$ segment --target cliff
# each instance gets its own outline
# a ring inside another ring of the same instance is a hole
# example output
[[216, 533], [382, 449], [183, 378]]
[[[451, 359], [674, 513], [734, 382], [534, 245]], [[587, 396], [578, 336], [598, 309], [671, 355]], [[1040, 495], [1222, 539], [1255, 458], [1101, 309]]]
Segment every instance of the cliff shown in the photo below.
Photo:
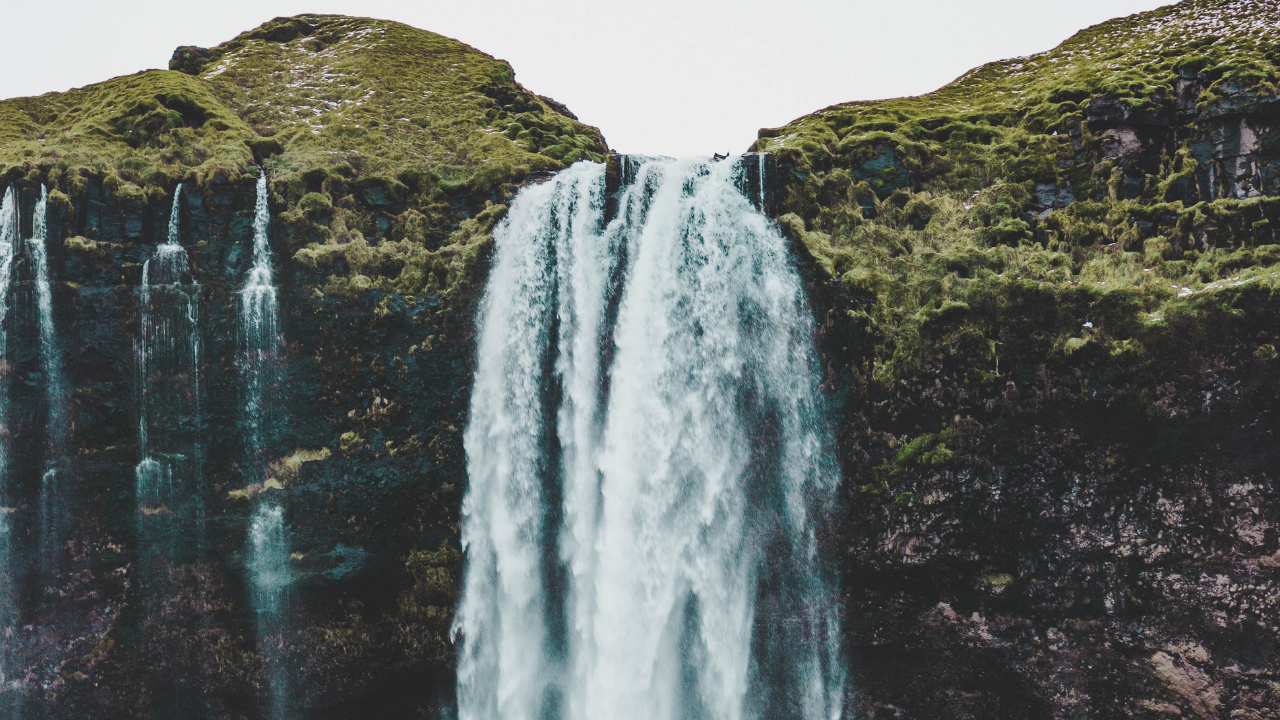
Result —
[[[760, 134], [772, 186], [767, 202], [796, 249], [820, 325], [819, 338], [842, 470], [842, 501], [818, 539], [840, 574], [850, 672], [848, 716], [883, 718], [1278, 717], [1280, 658], [1280, 495], [1275, 488], [1280, 196], [1280, 10], [1263, 0], [1191, 0], [1085, 30], [1048, 53], [982, 66], [929, 96], [834, 106]], [[38, 533], [41, 466], [17, 451], [7, 467], [19, 627], [4, 644], [18, 683], [0, 698], [30, 718], [261, 717], [267, 664], [285, 665], [299, 717], [434, 716], [452, 704], [455, 654], [447, 636], [459, 582], [458, 517], [466, 476], [461, 438], [475, 363], [475, 303], [487, 274], [491, 231], [519, 186], [581, 159], [605, 159], [600, 132], [516, 83], [510, 66], [455, 41], [387, 21], [308, 14], [274, 21], [214, 48], [178, 47], [170, 67], [63, 93], [0, 101], [0, 186], [19, 189], [26, 236], [41, 183], [49, 188], [49, 242], [57, 339], [71, 400], [69, 534], [52, 577], [28, 559]], [[140, 382], [135, 373], [142, 267], [162, 240], [179, 181], [178, 225], [201, 296], [201, 411], [189, 433], [203, 445], [203, 524], [180, 532], [171, 555], [145, 572], [134, 491]], [[252, 249], [254, 181], [265, 170], [285, 350], [266, 483], [249, 483], [241, 466], [235, 308]], [[263, 497], [280, 498], [292, 531], [290, 625], [270, 659], [256, 648], [244, 555], [251, 506]], [[10, 381], [9, 448], [39, 447], [45, 440], [38, 333], [28, 320], [11, 320], [4, 376]], [[17, 309], [35, 302], [29, 278], [15, 284]]]
[[1280, 592], [1275, 399], [1280, 205], [1280, 9], [1268, 2], [1192, 0], [1086, 29], [1047, 53], [984, 65], [929, 96], [834, 106], [761, 134], [753, 149], [775, 153], [779, 163], [778, 213], [808, 268], [824, 324], [821, 340], [838, 415], [846, 507], [824, 540], [843, 573], [856, 709], [872, 718], [1274, 717], [1280, 695], [1276, 614]]

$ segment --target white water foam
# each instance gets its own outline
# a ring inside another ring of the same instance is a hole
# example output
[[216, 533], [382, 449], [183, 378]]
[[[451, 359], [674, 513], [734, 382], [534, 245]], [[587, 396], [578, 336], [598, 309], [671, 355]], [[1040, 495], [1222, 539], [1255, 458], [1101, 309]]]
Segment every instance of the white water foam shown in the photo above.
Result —
[[39, 327], [40, 352], [46, 400], [44, 466], [39, 500], [41, 545], [40, 560], [43, 571], [47, 574], [55, 572], [69, 520], [69, 493], [64, 485], [66, 443], [69, 430], [69, 400], [63, 376], [62, 361], [57, 342], [47, 245], [47, 188], [42, 185], [40, 196], [33, 213], [32, 234], [26, 245], [35, 269], [35, 288]]
[[784, 238], [740, 191], [745, 170], [741, 162], [628, 160], [616, 218], [604, 228], [604, 168], [584, 162], [520, 193], [496, 234], [493, 267], [480, 311], [478, 363], [465, 442], [470, 483], [463, 509], [467, 571], [454, 634], [461, 643], [458, 683], [459, 716], [466, 719], [734, 720], [753, 717], [837, 718], [843, 697], [838, 618], [816, 555], [812, 517], [828, 507], [838, 477], [818, 401], [812, 322]]

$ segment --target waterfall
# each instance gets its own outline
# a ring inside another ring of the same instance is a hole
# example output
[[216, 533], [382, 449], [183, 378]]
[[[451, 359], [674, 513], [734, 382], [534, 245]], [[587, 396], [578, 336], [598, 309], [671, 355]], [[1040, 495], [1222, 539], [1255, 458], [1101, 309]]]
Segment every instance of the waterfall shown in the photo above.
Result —
[[757, 164], [758, 180], [757, 184], [758, 190], [758, 208], [764, 213], [766, 209], [766, 198], [765, 194], [766, 186], [766, 153], [756, 153]]
[[187, 252], [181, 244], [180, 207], [183, 185], [179, 183], [174, 193], [167, 238], [144, 263], [139, 295], [139, 334], [137, 342], [137, 358], [139, 407], [138, 438], [141, 457], [135, 469], [135, 493], [144, 535], [162, 543], [156, 550], [168, 553], [172, 539], [164, 532], [185, 502], [202, 499], [199, 484], [200, 366], [201, 346], [199, 322], [200, 286], [192, 278]]
[[270, 217], [267, 200], [267, 178], [264, 171], [257, 181], [255, 211], [253, 223], [253, 248], [252, 265], [241, 293], [240, 330], [243, 354], [242, 371], [244, 383], [244, 421], [246, 440], [246, 466], [260, 469], [263, 464], [264, 428], [269, 410], [269, 395], [274, 384], [277, 358], [280, 342], [277, 301], [270, 262], [271, 256], [268, 240], [268, 228]]
[[180, 247], [180, 221], [181, 195], [184, 183], [178, 183], [175, 189], [167, 229], [167, 242], [163, 245], [171, 247], [176, 246]]
[[[277, 298], [272, 276], [268, 239], [269, 215], [266, 175], [264, 171], [257, 181], [252, 264], [241, 292], [240, 327], [244, 392], [243, 413], [246, 453], [244, 468], [259, 482], [263, 481], [265, 469], [265, 426], [269, 420], [281, 338], [279, 328]], [[257, 622], [258, 646], [263, 658], [271, 718], [280, 720], [287, 715], [288, 689], [282, 654], [284, 639], [290, 552], [282, 507], [264, 493], [257, 502], [249, 531], [247, 564]]]
[[584, 162], [520, 193], [495, 233], [493, 268], [480, 308], [478, 362], [465, 441], [469, 478], [461, 531], [468, 564], [454, 631], [460, 647], [457, 700], [463, 720], [517, 719], [712, 720], [783, 717], [822, 720], [840, 717], [843, 697], [838, 618], [816, 550], [813, 517], [829, 509], [839, 475], [820, 407], [812, 320], [784, 239], [742, 190], [748, 169], [743, 161], [626, 159], [616, 215], [606, 223], [604, 167]]
[[70, 494], [64, 486], [65, 469], [60, 468], [65, 458], [67, 434], [69, 430], [68, 413], [69, 409], [54, 321], [52, 296], [47, 247], [47, 189], [42, 184], [40, 197], [33, 214], [32, 236], [25, 246], [34, 265], [36, 302], [39, 321], [40, 354], [45, 385], [46, 407], [45, 434], [45, 465], [41, 483], [39, 504], [41, 536], [40, 556], [42, 568], [46, 573], [55, 570], [69, 517], [67, 505]]
[[265, 674], [270, 706], [270, 717], [274, 720], [281, 720], [287, 716], [287, 686], [282, 654], [288, 586], [290, 581], [289, 544], [281, 506], [264, 501], [258, 504], [250, 524], [247, 567], [249, 571], [259, 647], [265, 667]]
[[[0, 427], [8, 427], [9, 379], [7, 321], [14, 254], [20, 239], [19, 204], [14, 185], [9, 185], [0, 204]], [[0, 637], [11, 637], [18, 620], [14, 591], [13, 527], [9, 514], [18, 504], [9, 484], [8, 467], [9, 446], [6, 432], [0, 439]], [[8, 643], [0, 651], [0, 693], [13, 689], [16, 683]], [[11, 704], [11, 700], [0, 707]]]

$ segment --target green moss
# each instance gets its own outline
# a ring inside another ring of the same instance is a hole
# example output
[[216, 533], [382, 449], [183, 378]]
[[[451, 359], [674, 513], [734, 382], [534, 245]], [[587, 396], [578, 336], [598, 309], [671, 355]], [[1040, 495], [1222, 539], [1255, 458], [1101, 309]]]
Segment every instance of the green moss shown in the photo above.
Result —
[[404, 634], [413, 636], [419, 652], [430, 662], [447, 662], [453, 657], [449, 633], [460, 588], [460, 577], [462, 554], [445, 541], [435, 550], [416, 550], [411, 552], [406, 562], [406, 568], [412, 580], [412, 587], [400, 595], [397, 622]]
[[[440, 248], [432, 250], [422, 243], [410, 238], [372, 243], [358, 231], [343, 231], [340, 217], [334, 222], [334, 236], [327, 242], [310, 244], [298, 250], [293, 259], [302, 267], [327, 277], [324, 287], [326, 293], [347, 296], [373, 289], [405, 295], [432, 294], [443, 295], [474, 290], [467, 281], [472, 277], [475, 264], [490, 242], [492, 228], [505, 211], [505, 206], [491, 204], [474, 218], [463, 221]], [[402, 227], [411, 228], [417, 219], [400, 218]]]
[[459, 589], [458, 572], [462, 557], [459, 551], [443, 542], [437, 550], [419, 550], [411, 553], [406, 563], [406, 567], [414, 581], [413, 589], [401, 598], [401, 609], [407, 614], [431, 614], [429, 610], [432, 606], [448, 611], [455, 603]]
[[367, 447], [367, 443], [359, 434], [354, 431], [349, 431], [340, 436], [340, 451], [343, 456], [349, 456]]
[[183, 74], [164, 71], [149, 71], [66, 92], [0, 101], [0, 168], [41, 166], [64, 175], [78, 169], [116, 176], [141, 185], [158, 169], [167, 168], [175, 171], [208, 163], [243, 164], [251, 161], [251, 154], [242, 139], [253, 136], [252, 130], [216, 98], [209, 84]]
[[[210, 51], [200, 75], [224, 103], [261, 136], [275, 138], [284, 148], [276, 163], [282, 169], [302, 169], [348, 162], [362, 173], [395, 174], [408, 166], [428, 170], [447, 165], [464, 168], [465, 177], [496, 173], [508, 182], [531, 171], [561, 168], [564, 152], [548, 150], [567, 145], [584, 149], [586, 158], [601, 159], [605, 149], [599, 134], [517, 84], [509, 65], [454, 40], [393, 22], [337, 16], [305, 15], [266, 24]], [[517, 119], [523, 128], [538, 132], [536, 140], [520, 144], [499, 133]]]
[[79, 236], [73, 236], [64, 240], [63, 244], [68, 251], [84, 258], [91, 263], [99, 262], [110, 258], [114, 254], [114, 250], [110, 243], [100, 242]]
[[150, 71], [67, 92], [0, 101], [0, 177], [47, 183], [69, 206], [84, 194], [91, 178], [100, 179], [119, 202], [161, 201], [180, 180], [202, 187], [213, 178], [234, 183], [265, 167], [290, 247], [305, 267], [324, 273], [340, 258], [345, 267], [318, 278], [318, 284], [342, 295], [374, 287], [399, 292], [442, 292], [467, 274], [503, 204], [530, 173], [559, 169], [580, 159], [602, 160], [606, 147], [598, 131], [577, 121], [562, 105], [536, 95], [516, 83], [510, 65], [456, 41], [393, 22], [339, 16], [307, 15], [275, 20], [207, 51], [189, 47], [178, 59], [182, 71]]
[[[774, 152], [782, 167], [777, 204], [780, 228], [803, 249], [819, 280], [834, 293], [826, 327], [835, 335], [857, 334], [849, 373], [884, 390], [941, 357], [967, 363], [988, 382], [998, 382], [1000, 364], [1057, 357], [1076, 364], [1101, 352], [1131, 363], [1151, 362], [1144, 349], [1173, 314], [1217, 306], [1246, 286], [1271, 291], [1280, 272], [1275, 247], [1280, 202], [1273, 198], [1182, 202], [1187, 185], [1194, 188], [1197, 168], [1188, 131], [1168, 147], [1146, 148], [1141, 172], [1102, 150], [1109, 137], [1085, 121], [1096, 98], [1132, 112], [1170, 110], [1180, 83], [1193, 78], [1205, 91], [1201, 105], [1267, 96], [1280, 78], [1280, 49], [1275, 32], [1225, 9], [1224, 0], [1193, 0], [1087, 29], [1049, 52], [982, 66], [936, 92], [918, 97], [837, 105], [798, 119], [785, 127], [762, 130], [753, 150]], [[1227, 26], [1208, 37], [1201, 21], [1211, 17]], [[1273, 5], [1252, 3], [1257, 17], [1277, 17]]]
[[896, 460], [899, 464], [908, 464], [913, 462], [921, 456], [932, 444], [935, 440], [934, 435], [928, 434], [918, 437], [903, 447], [898, 454]]

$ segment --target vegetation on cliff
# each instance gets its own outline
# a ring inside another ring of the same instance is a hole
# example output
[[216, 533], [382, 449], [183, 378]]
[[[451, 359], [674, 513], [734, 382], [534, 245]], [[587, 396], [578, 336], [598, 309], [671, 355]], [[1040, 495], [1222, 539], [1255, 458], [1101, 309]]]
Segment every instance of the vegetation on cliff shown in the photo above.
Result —
[[[579, 122], [564, 106], [520, 87], [510, 66], [455, 40], [393, 22], [339, 16], [305, 15], [275, 20], [212, 49], [179, 47], [168, 71], [148, 71], [72, 91], [0, 101], [0, 179], [42, 182], [72, 198], [83, 194], [88, 180], [100, 180], [107, 191], [163, 204], [179, 180], [203, 188], [211, 178], [233, 183], [264, 168], [272, 178], [273, 206], [294, 210], [285, 219], [289, 250], [313, 247], [299, 258], [307, 268], [335, 275], [333, 260], [350, 252], [362, 278], [336, 281], [339, 287], [363, 288], [383, 277], [401, 291], [419, 293], [436, 278], [448, 285], [448, 269], [475, 252], [458, 245], [482, 242], [497, 213], [483, 211], [488, 204], [500, 205], [530, 173], [557, 170], [580, 159], [601, 160], [606, 148], [598, 131]], [[380, 250], [377, 262], [369, 261], [363, 237], [375, 245], [383, 237], [393, 237], [398, 246]], [[477, 214], [483, 226], [458, 233], [460, 221]]]
[[[1280, 9], [1262, 0], [1193, 0], [1086, 30], [1048, 53], [983, 66], [930, 96], [833, 106], [762, 134], [754, 149], [775, 153], [779, 169], [775, 208], [810, 273], [831, 395], [845, 404], [837, 433], [850, 514], [825, 524], [820, 539], [841, 563], [857, 693], [866, 717], [1215, 717], [1228, 707], [1245, 717], [1275, 716], [1280, 600], [1280, 491], [1275, 489], [1280, 309], [1280, 132]], [[492, 229], [521, 181], [607, 152], [599, 132], [514, 81], [510, 66], [454, 41], [383, 20], [307, 15], [275, 20], [215, 48], [178, 48], [169, 71], [151, 71], [64, 93], [0, 101], [0, 183], [19, 185], [29, 209], [37, 183], [48, 183], [55, 294], [74, 399], [76, 468], [82, 479], [70, 573], [29, 600], [20, 640], [48, 654], [29, 661], [49, 718], [252, 713], [260, 670], [237, 576], [245, 510], [258, 492], [287, 497], [293, 521], [296, 625], [283, 643], [296, 672], [300, 713], [359, 716], [375, 697], [405, 716], [450, 695], [452, 650], [447, 640], [461, 562], [455, 542], [465, 471], [461, 438], [474, 353], [470, 323]], [[143, 589], [133, 578], [132, 325], [141, 266], [163, 234], [177, 181], [187, 182], [179, 214], [208, 328], [204, 398], [210, 425], [233, 428], [236, 415], [234, 311], [258, 167], [270, 174], [291, 417], [276, 430], [280, 456], [267, 483], [244, 487], [235, 432], [209, 434], [210, 552]], [[29, 342], [13, 341], [13, 377], [35, 378]], [[11, 427], [21, 443], [36, 422]]]
[[[993, 334], [984, 298], [1027, 292], [1047, 306], [1078, 306], [1039, 330], [1035, 356], [1062, 357], [1088, 340], [1117, 352], [1135, 352], [1145, 327], [1226, 299], [1243, 286], [1272, 288], [1276, 282], [1275, 229], [1280, 223], [1280, 137], [1267, 119], [1280, 111], [1280, 10], [1273, 2], [1194, 0], [1086, 29], [1049, 52], [984, 65], [928, 96], [833, 106], [776, 129], [763, 129], [753, 149], [776, 153], [784, 169], [778, 203], [785, 227], [808, 248], [829, 280], [855, 299], [854, 323], [873, 332], [877, 345], [867, 358], [866, 378], [885, 385], [913, 371], [940, 341], [963, 348], [967, 359], [992, 371], [1005, 339]], [[1115, 303], [1128, 307], [1121, 322], [1096, 322]]]

